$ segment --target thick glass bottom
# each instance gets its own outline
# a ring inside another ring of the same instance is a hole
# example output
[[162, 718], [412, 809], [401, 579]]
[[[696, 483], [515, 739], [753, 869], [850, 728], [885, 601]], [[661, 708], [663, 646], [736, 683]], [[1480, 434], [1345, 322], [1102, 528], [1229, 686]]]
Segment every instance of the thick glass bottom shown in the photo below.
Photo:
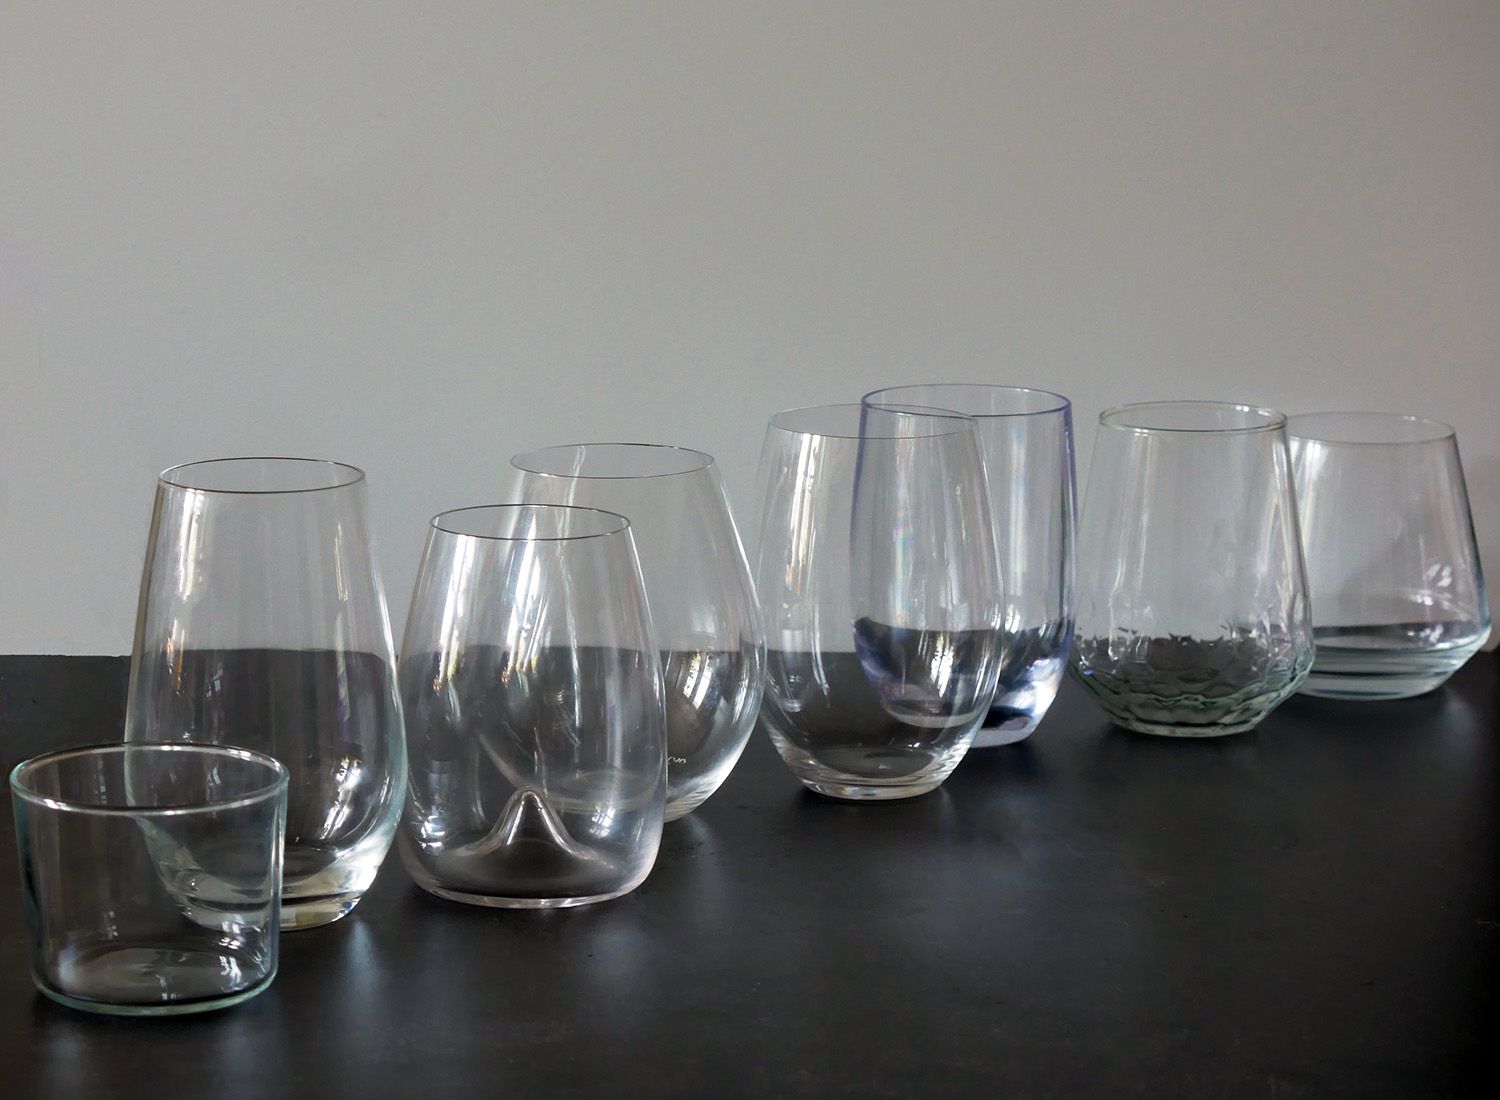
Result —
[[1301, 685], [1313, 662], [1311, 647], [1296, 644], [1289, 635], [1270, 638], [1244, 632], [1221, 638], [1199, 639], [1183, 636], [1133, 639], [1127, 647], [1115, 644], [1106, 636], [1080, 639], [1072, 672], [1088, 688], [1114, 723], [1133, 731], [1155, 735], [1189, 738], [1222, 736], [1251, 730]]
[[1299, 692], [1307, 696], [1348, 700], [1391, 700], [1415, 697], [1437, 690], [1452, 676], [1451, 671], [1433, 675], [1353, 675], [1337, 673], [1320, 673], [1316, 667], [1300, 687]]
[[425, 883], [419, 883], [427, 892], [446, 900], [483, 907], [511, 909], [553, 909], [577, 907], [615, 899], [628, 893], [638, 886], [639, 882], [628, 885], [616, 891], [580, 897], [512, 897], [469, 893], [448, 889]]
[[981, 728], [976, 734], [971, 744], [970, 749], [980, 749], [998, 747], [1019, 743], [1029, 737], [1039, 723], [1040, 716], [1017, 721], [1013, 720], [994, 727]]
[[1354, 700], [1379, 700], [1409, 698], [1438, 689], [1480, 648], [1489, 635], [1488, 623], [1463, 622], [1352, 627], [1324, 627], [1315, 629], [1316, 647], [1312, 669], [1299, 690], [1309, 696]]
[[297, 931], [329, 924], [342, 918], [352, 910], [363, 896], [362, 892], [331, 895], [323, 897], [290, 899], [282, 897], [280, 924], [283, 931]]
[[1069, 622], [1042, 629], [1022, 632], [1010, 639], [1009, 647], [1013, 651], [1002, 674], [995, 698], [984, 722], [971, 743], [971, 748], [988, 748], [1015, 744], [1030, 736], [1054, 701], [1065, 667], [1073, 625]]
[[842, 782], [801, 778], [802, 783], [809, 789], [823, 796], [854, 801], [889, 801], [914, 798], [931, 792], [941, 785], [941, 780], [917, 785], [873, 785], [867, 782]]
[[1213, 738], [1247, 732], [1257, 727], [1266, 715], [1260, 714], [1251, 719], [1231, 723], [1208, 725], [1181, 725], [1143, 721], [1137, 718], [1110, 713], [1109, 717], [1115, 724], [1135, 732], [1157, 736], [1180, 738]]
[[106, 1015], [139, 1016], [185, 1015], [220, 1010], [248, 1000], [263, 991], [276, 976], [274, 967], [257, 981], [225, 989], [230, 974], [255, 965], [251, 960], [225, 950], [181, 950], [123, 944], [90, 951], [85, 956], [60, 965], [67, 988], [52, 984], [39, 975], [32, 975], [37, 988], [50, 999], [74, 1009]]
[[894, 800], [917, 797], [936, 789], [952, 772], [969, 746], [966, 737], [938, 752], [895, 747], [846, 745], [825, 747], [815, 756], [773, 732], [772, 739], [793, 774], [809, 789], [829, 797], [855, 801]]

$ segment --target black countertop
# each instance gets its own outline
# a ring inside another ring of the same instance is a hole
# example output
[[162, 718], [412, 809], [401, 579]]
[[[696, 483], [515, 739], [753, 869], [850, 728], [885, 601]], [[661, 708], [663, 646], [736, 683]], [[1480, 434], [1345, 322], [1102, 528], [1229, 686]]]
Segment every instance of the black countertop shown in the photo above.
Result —
[[[137, 1020], [87, 1016], [47, 1001], [31, 986], [10, 814], [0, 831], [0, 1095], [153, 1097], [650, 1095], [1433, 1096], [1487, 1093], [1500, 1076], [1500, 658], [1481, 653], [1439, 693], [1389, 705], [1292, 699], [1254, 733], [1199, 743], [1149, 738], [1115, 729], [1072, 683], [1029, 744], [972, 753], [940, 791], [910, 802], [849, 805], [804, 793], [759, 732], [727, 785], [696, 815], [667, 827], [656, 870], [635, 894], [598, 906], [559, 912], [492, 911], [439, 901], [412, 886], [393, 854], [364, 902], [340, 924], [283, 936], [280, 974], [266, 994], [227, 1011], [177, 1019]], [[0, 758], [6, 767], [46, 748], [118, 737], [127, 663], [115, 658], [0, 657]]]

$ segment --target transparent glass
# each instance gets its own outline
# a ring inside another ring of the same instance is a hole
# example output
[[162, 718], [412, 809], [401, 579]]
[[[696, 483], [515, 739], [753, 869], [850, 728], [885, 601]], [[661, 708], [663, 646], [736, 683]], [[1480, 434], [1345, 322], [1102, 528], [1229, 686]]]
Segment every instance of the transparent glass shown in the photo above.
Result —
[[234, 458], [169, 468], [158, 481], [143, 573], [133, 652], [125, 733], [126, 741], [190, 741], [240, 746], [276, 757], [290, 771], [282, 923], [289, 930], [319, 925], [347, 914], [369, 887], [393, 839], [406, 768], [391, 631], [368, 528], [364, 474], [354, 467], [327, 461], [284, 458]]
[[953, 771], [989, 710], [998, 678], [1003, 610], [982, 464], [972, 419], [953, 414], [838, 404], [784, 412], [771, 419], [760, 464], [764, 505], [757, 577], [768, 641], [763, 723], [788, 766], [805, 785], [821, 794], [850, 799], [904, 798], [932, 791]]
[[1168, 402], [1125, 406], [1101, 414], [1080, 532], [1080, 601], [1072, 668], [1116, 723], [1139, 732], [1180, 736], [1210, 736], [1250, 730], [1297, 688], [1312, 663], [1313, 645], [1284, 418], [1275, 410], [1209, 402]]
[[715, 792], [733, 769], [754, 727], [763, 687], [764, 640], [745, 554], [712, 456], [686, 448], [632, 443], [602, 443], [558, 446], [521, 454], [512, 459], [515, 475], [506, 498], [528, 503], [593, 507], [628, 516], [636, 545], [664, 673], [668, 746], [668, 822], [692, 812]]
[[1290, 417], [1289, 430], [1304, 548], [1310, 580], [1316, 653], [1312, 671], [1300, 689], [1305, 694], [1352, 699], [1385, 699], [1413, 696], [1436, 689], [1485, 643], [1492, 625], [1455, 432], [1447, 425], [1421, 417], [1369, 413], [1331, 412]]
[[410, 782], [399, 846], [404, 864], [419, 886], [441, 897], [479, 905], [520, 908], [566, 907], [605, 900], [630, 892], [648, 876], [659, 846], [666, 800], [666, 736], [661, 667], [628, 520], [593, 508], [499, 504], [444, 513], [432, 521], [403, 641], [400, 673], [410, 741]]
[[187, 1014], [222, 1008], [250, 998], [267, 987], [276, 973], [287, 769], [272, 758], [243, 750], [177, 743], [114, 745], [65, 750], [20, 763], [10, 777], [34, 981], [44, 995], [74, 1008], [119, 1015]]
[[1016, 743], [1030, 735], [1053, 702], [1066, 666], [1074, 625], [1073, 603], [1076, 481], [1070, 401], [1059, 394], [1031, 388], [982, 384], [934, 384], [890, 387], [865, 395], [864, 404], [936, 407], [972, 416], [985, 464], [993, 533], [1005, 598], [1004, 643], [998, 690], [989, 714], [970, 747], [981, 748]]

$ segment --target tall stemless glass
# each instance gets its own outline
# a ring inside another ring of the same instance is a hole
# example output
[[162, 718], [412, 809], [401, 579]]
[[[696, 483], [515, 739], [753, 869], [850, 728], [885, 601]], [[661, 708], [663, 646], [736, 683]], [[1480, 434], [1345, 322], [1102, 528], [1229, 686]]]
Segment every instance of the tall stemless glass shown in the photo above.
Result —
[[768, 639], [764, 724], [787, 765], [806, 786], [823, 794], [850, 799], [884, 799], [916, 796], [936, 788], [957, 765], [991, 706], [998, 674], [1002, 607], [982, 464], [971, 418], [928, 409], [917, 412], [850, 404], [799, 409], [779, 414], [770, 422], [761, 459], [764, 507], [757, 575]]
[[1448, 425], [1422, 417], [1373, 413], [1329, 412], [1290, 417], [1289, 429], [1303, 540], [1311, 586], [1316, 655], [1303, 694], [1354, 699], [1390, 699], [1421, 694], [1439, 687], [1482, 646], [1490, 633], [1491, 619], [1455, 433]]
[[1065, 669], [1073, 632], [1073, 595], [1076, 492], [1071, 407], [1067, 397], [1040, 389], [986, 384], [931, 384], [888, 387], [865, 395], [865, 405], [936, 407], [972, 416], [985, 463], [993, 531], [1005, 600], [1004, 646], [997, 696], [971, 747], [980, 748], [1015, 743], [1030, 735], [1052, 704]]
[[1124, 406], [1101, 414], [1081, 525], [1080, 598], [1073, 669], [1117, 724], [1142, 732], [1178, 736], [1210, 736], [1250, 730], [1299, 686], [1313, 661], [1312, 633], [1283, 415], [1271, 409], [1207, 402], [1166, 402]]
[[406, 770], [403, 730], [387, 610], [367, 524], [364, 473], [342, 463], [292, 458], [233, 458], [169, 468], [159, 479], [145, 560], [131, 666], [125, 735], [127, 741], [193, 741], [237, 746], [273, 756], [290, 771], [281, 920], [287, 930], [321, 925], [347, 914], [369, 887], [393, 839]]
[[686, 448], [632, 443], [600, 443], [557, 446], [520, 454], [511, 459], [515, 474], [508, 498], [527, 503], [581, 506], [608, 510], [630, 518], [664, 673], [668, 746], [668, 821], [692, 812], [717, 790], [740, 756], [757, 718], [763, 685], [764, 639], [744, 551], [712, 456]]
[[399, 845], [404, 865], [418, 884], [435, 895], [472, 904], [519, 908], [565, 907], [610, 899], [636, 888], [650, 872], [660, 842], [666, 795], [666, 737], [660, 665], [629, 522], [617, 514], [574, 506], [496, 505], [445, 512], [432, 521], [403, 642], [400, 669], [410, 737], [411, 775]]

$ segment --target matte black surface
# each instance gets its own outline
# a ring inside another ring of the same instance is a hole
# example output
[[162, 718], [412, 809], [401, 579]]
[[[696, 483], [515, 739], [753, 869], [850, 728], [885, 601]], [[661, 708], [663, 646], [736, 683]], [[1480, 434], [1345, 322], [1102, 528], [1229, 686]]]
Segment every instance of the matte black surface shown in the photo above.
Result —
[[[669, 827], [656, 871], [636, 894], [594, 908], [556, 913], [494, 912], [438, 901], [414, 888], [393, 856], [354, 915], [331, 927], [284, 935], [281, 973], [266, 995], [220, 1014], [174, 1020], [102, 1020], [58, 1007], [34, 992], [29, 978], [10, 815], [0, 837], [0, 1095], [125, 1097], [954, 1094], [1266, 1097], [1472, 1095], [1495, 1085], [1500, 1016], [1500, 660], [1482, 653], [1438, 694], [1389, 705], [1290, 700], [1255, 733], [1209, 742], [1169, 742], [1115, 730], [1072, 683], [1029, 745], [974, 752], [940, 791], [909, 803], [850, 806], [803, 793], [759, 733], [728, 785], [695, 815]], [[6, 767], [42, 749], [118, 737], [126, 664], [116, 659], [0, 657], [0, 749]]]

